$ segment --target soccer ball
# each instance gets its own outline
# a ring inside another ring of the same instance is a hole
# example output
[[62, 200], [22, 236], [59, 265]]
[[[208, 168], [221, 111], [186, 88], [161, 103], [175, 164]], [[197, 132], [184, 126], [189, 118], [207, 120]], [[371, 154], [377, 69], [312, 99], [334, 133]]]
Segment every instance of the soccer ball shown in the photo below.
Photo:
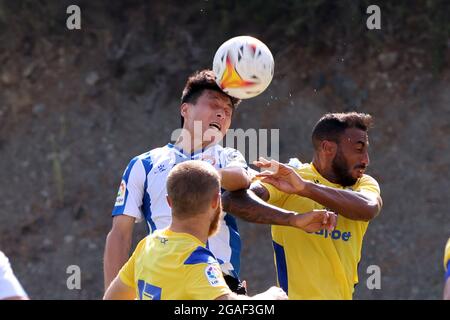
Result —
[[274, 69], [274, 59], [268, 47], [262, 41], [250, 36], [239, 36], [230, 39], [221, 45], [216, 52], [213, 62], [213, 71], [216, 76], [216, 82], [223, 91], [229, 95], [241, 99], [246, 99], [254, 97], [263, 92], [269, 85], [273, 77]]

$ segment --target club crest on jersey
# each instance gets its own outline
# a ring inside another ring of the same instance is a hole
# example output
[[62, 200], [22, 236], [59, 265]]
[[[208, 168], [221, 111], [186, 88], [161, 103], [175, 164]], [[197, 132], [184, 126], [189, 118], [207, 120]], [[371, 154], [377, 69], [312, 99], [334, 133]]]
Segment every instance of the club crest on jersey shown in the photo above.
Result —
[[215, 264], [209, 264], [205, 269], [205, 274], [207, 278], [210, 285], [214, 287], [222, 284], [221, 278], [222, 272], [219, 266]]
[[116, 200], [115, 206], [122, 206], [125, 202], [126, 186], [126, 182], [123, 180], [122, 180], [120, 185]]

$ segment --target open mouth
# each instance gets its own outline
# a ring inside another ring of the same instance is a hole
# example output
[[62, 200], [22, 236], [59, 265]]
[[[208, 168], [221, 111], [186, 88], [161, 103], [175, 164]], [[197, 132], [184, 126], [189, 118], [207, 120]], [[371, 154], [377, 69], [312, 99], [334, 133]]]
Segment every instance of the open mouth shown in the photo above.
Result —
[[220, 124], [219, 124], [215, 122], [211, 123], [210, 123], [209, 127], [217, 129], [219, 131], [221, 131], [221, 127]]

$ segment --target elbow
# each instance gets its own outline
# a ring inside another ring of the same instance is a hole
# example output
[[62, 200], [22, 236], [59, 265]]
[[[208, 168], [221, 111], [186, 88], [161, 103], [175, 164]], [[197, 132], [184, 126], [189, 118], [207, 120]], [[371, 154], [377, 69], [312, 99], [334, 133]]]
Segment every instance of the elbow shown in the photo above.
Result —
[[227, 212], [229, 211], [231, 204], [231, 192], [230, 191], [226, 191], [221, 194], [222, 205], [222, 209]]
[[383, 204], [381, 197], [376, 198], [378, 199], [374, 199], [370, 201], [366, 204], [365, 209], [362, 215], [361, 220], [368, 222], [372, 220], [378, 216], [381, 211]]
[[381, 205], [377, 204], [375, 205], [369, 205], [366, 209], [361, 218], [362, 221], [368, 222], [372, 220], [378, 216], [381, 210]]
[[238, 179], [239, 183], [237, 183], [231, 191], [235, 191], [243, 189], [247, 189], [250, 187], [251, 183], [251, 178], [248, 172], [243, 168], [238, 168], [239, 171], [237, 176], [241, 179]]
[[247, 190], [248, 189], [239, 189], [241, 190], [231, 191], [227, 191], [223, 192], [221, 197], [222, 201], [222, 207], [225, 212], [233, 213], [233, 203], [239, 199], [244, 195], [246, 194]]

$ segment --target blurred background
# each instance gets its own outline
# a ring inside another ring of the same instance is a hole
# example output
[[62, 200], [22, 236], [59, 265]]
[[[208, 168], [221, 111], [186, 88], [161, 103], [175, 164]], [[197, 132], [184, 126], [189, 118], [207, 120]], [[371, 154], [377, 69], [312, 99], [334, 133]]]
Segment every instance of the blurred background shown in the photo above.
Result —
[[[289, 0], [272, 2], [252, 0], [242, 2], [225, 0], [207, 1], [58, 1], [0, 0], [0, 220], [0, 249], [7, 254], [18, 277], [32, 299], [101, 299], [103, 292], [103, 253], [106, 236], [111, 226], [111, 213], [123, 171], [132, 157], [169, 142], [171, 132], [179, 126], [179, 100], [187, 75], [198, 69], [211, 68], [215, 51], [225, 40], [238, 35], [252, 35], [266, 43], [275, 57], [275, 74], [272, 84], [262, 95], [243, 102], [235, 116], [232, 128], [280, 129], [280, 161], [296, 157], [305, 162], [312, 158], [310, 133], [315, 122], [326, 112], [355, 110], [372, 114], [376, 123], [369, 136], [371, 165], [368, 171], [381, 185], [384, 207], [381, 215], [371, 222], [365, 237], [359, 271], [360, 283], [355, 290], [355, 299], [441, 299], [443, 286], [443, 249], [449, 236], [450, 162], [450, 1], [421, 1]], [[269, 227], [238, 221], [243, 241], [242, 275], [252, 295], [276, 282]], [[66, 29], [67, 7], [72, 4], [81, 7], [81, 30]], [[366, 8], [375, 3], [381, 8], [381, 30], [368, 30]], [[78, 265], [81, 269], [81, 290], [69, 290], [66, 285], [68, 265]], [[369, 290], [366, 285], [368, 265], [381, 267], [381, 290]], [[135, 242], [146, 235], [144, 223], [136, 226]]]

